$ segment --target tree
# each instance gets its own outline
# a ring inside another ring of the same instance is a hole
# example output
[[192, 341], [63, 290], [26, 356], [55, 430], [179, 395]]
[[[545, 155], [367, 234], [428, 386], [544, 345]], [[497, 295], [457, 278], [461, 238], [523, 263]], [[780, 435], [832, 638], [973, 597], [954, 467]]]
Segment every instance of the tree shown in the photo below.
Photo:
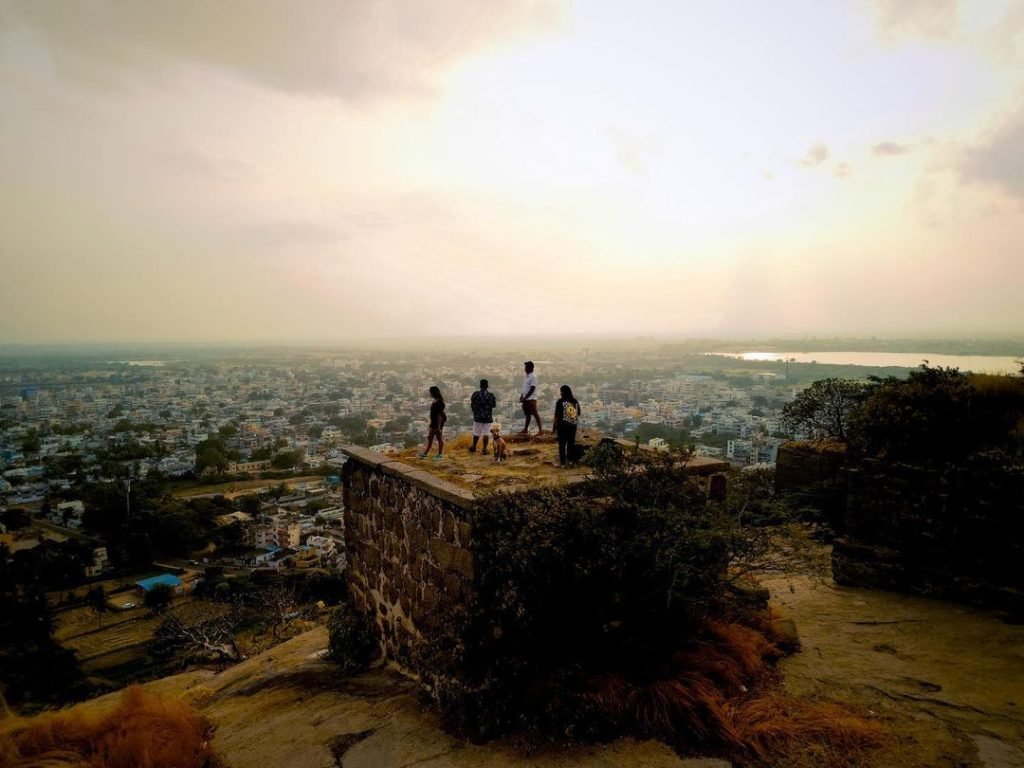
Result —
[[174, 593], [173, 588], [165, 584], [156, 584], [144, 596], [144, 605], [148, 608], [155, 614], [163, 613], [170, 605], [173, 599]]
[[275, 469], [290, 469], [298, 464], [301, 459], [301, 455], [299, 451], [282, 451], [276, 454], [271, 461], [271, 466]]
[[224, 665], [237, 661], [240, 657], [234, 634], [240, 617], [236, 605], [227, 610], [211, 607], [198, 614], [187, 619], [173, 612], [168, 613], [154, 634], [151, 650], [156, 658], [167, 660], [178, 657], [183, 666], [191, 662], [213, 662]]
[[259, 496], [254, 493], [252, 494], [247, 494], [237, 499], [236, 502], [238, 509], [249, 514], [254, 516], [258, 514], [260, 510], [261, 502]]
[[41, 441], [36, 428], [31, 428], [21, 440], [20, 447], [23, 454], [37, 454], [41, 447]]
[[961, 462], [966, 458], [984, 454], [993, 459], [1001, 456], [1019, 462], [1024, 456], [1024, 381], [1016, 376], [967, 375], [953, 368], [931, 367], [924, 365], [910, 373], [906, 379], [892, 377], [876, 382], [862, 408], [851, 435], [851, 447], [860, 454], [898, 461], [936, 465]]
[[98, 585], [86, 593], [86, 602], [91, 609], [97, 614], [99, 625], [102, 628], [102, 617], [109, 609], [106, 592], [102, 585]]
[[31, 516], [28, 511], [20, 508], [11, 508], [0, 512], [0, 520], [9, 531], [13, 531], [23, 529], [31, 526]]
[[222, 441], [218, 438], [209, 438], [196, 445], [196, 453], [195, 470], [197, 474], [201, 474], [208, 469], [212, 469], [221, 474], [226, 470], [228, 462], [231, 460], [229, 454]]
[[25, 572], [16, 561], [9, 560], [9, 550], [0, 543], [0, 690], [10, 705], [40, 702], [61, 703], [77, 698], [84, 693], [85, 681], [73, 652], [60, 646], [53, 637], [53, 617], [45, 594], [29, 572]]
[[298, 594], [292, 585], [284, 583], [277, 583], [260, 592], [257, 599], [263, 617], [269, 625], [274, 639], [278, 640], [281, 627], [297, 614], [297, 608], [299, 603]]
[[783, 409], [783, 422], [792, 432], [803, 433], [814, 438], [833, 437], [846, 440], [852, 419], [867, 395], [868, 387], [865, 383], [845, 379], [829, 378], [814, 382], [811, 386], [799, 393], [793, 402], [786, 404]]

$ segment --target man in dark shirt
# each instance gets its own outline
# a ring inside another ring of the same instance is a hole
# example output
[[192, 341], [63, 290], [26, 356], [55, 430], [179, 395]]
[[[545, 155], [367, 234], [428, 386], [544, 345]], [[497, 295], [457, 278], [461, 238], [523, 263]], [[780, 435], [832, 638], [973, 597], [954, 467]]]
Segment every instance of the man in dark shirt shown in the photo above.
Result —
[[489, 384], [486, 379], [480, 379], [480, 389], [471, 396], [470, 404], [474, 419], [472, 444], [468, 451], [475, 453], [479, 438], [483, 437], [482, 453], [486, 455], [488, 451], [489, 437], [493, 419], [491, 414], [496, 406], [496, 397], [488, 390]]

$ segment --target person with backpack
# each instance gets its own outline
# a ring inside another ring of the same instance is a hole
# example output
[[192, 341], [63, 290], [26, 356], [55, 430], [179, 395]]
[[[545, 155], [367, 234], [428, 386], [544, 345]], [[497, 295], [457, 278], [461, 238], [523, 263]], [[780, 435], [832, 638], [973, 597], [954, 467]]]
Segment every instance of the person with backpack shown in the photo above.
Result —
[[555, 431], [557, 435], [559, 459], [559, 466], [564, 467], [576, 463], [575, 441], [581, 410], [579, 403], [574, 397], [571, 388], [567, 385], [561, 385], [560, 390], [560, 398], [556, 403], [554, 417]]

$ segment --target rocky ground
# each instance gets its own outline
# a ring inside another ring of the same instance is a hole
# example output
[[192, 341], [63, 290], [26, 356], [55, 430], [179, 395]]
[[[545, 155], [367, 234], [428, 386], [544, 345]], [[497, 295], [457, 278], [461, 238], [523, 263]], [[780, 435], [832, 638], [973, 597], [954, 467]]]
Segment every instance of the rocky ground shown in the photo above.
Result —
[[892, 593], [843, 587], [809, 578], [778, 578], [762, 580], [772, 593], [772, 604], [796, 621], [804, 650], [782, 662], [786, 690], [798, 696], [830, 698], [848, 702], [884, 720], [894, 738], [877, 756], [876, 765], [939, 768], [1024, 768], [1024, 626], [1007, 623], [992, 613], [955, 604]]
[[[876, 768], [1024, 768], [1024, 626], [1008, 624], [988, 612], [921, 598], [841, 587], [820, 580], [775, 577], [765, 580], [776, 606], [796, 621], [804, 649], [782, 662], [786, 689], [795, 696], [845, 701], [884, 723], [892, 739], [869, 758]], [[377, 670], [349, 679], [339, 678], [333, 665], [320, 659], [328, 638], [321, 627], [218, 674], [199, 670], [148, 683], [153, 692], [188, 698], [217, 724], [214, 746], [229, 768], [293, 767], [417, 768], [567, 768], [571, 766], [619, 768], [724, 768], [721, 760], [681, 759], [663, 744], [625, 739], [612, 744], [527, 754], [512, 743], [466, 744], [441, 731], [435, 716], [417, 704], [414, 683], [388, 670]], [[103, 699], [86, 706], [104, 706]]]

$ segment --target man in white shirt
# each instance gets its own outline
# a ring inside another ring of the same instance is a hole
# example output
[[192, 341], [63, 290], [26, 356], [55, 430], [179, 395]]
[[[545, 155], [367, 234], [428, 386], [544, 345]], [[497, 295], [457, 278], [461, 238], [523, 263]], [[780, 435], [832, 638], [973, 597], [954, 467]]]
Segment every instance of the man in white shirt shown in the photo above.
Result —
[[532, 416], [536, 420], [538, 429], [537, 435], [543, 434], [542, 424], [537, 405], [537, 380], [534, 370], [534, 365], [532, 361], [525, 361], [524, 366], [525, 375], [520, 400], [526, 418], [526, 422], [521, 434], [527, 434]]

